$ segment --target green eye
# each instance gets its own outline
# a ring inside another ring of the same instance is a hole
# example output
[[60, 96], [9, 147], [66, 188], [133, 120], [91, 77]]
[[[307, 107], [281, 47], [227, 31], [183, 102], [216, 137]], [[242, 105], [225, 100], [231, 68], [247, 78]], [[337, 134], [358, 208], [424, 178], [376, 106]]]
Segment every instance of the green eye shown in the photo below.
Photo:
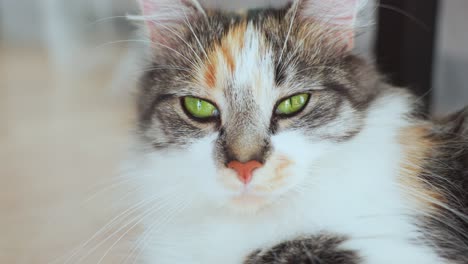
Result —
[[310, 96], [309, 94], [298, 94], [288, 98], [282, 101], [278, 106], [276, 110], [276, 113], [280, 115], [290, 115], [295, 113], [303, 109], [307, 103]]
[[219, 113], [217, 108], [211, 103], [202, 99], [197, 98], [193, 97], [184, 97], [183, 100], [183, 104], [188, 113], [194, 117], [202, 119], [206, 119], [208, 118], [217, 116]]

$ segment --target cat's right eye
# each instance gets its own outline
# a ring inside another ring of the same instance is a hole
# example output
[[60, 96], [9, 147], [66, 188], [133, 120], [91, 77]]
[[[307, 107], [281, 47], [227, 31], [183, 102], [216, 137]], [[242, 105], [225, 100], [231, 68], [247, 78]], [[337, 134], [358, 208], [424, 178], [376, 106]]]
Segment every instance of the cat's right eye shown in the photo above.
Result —
[[285, 99], [279, 103], [275, 112], [278, 115], [286, 116], [290, 116], [295, 114], [301, 111], [307, 104], [309, 100], [310, 96], [309, 94], [305, 93], [301, 94], [297, 94]]
[[193, 117], [198, 119], [205, 120], [213, 118], [219, 116], [219, 112], [216, 106], [212, 103], [206, 100], [194, 97], [187, 96], [182, 99], [182, 104], [187, 114]]

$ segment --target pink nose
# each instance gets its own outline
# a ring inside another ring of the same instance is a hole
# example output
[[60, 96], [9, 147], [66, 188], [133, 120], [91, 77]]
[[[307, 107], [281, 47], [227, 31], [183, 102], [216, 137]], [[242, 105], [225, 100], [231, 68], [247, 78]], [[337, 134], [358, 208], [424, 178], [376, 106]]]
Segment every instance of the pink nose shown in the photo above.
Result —
[[254, 170], [263, 166], [263, 164], [255, 160], [252, 160], [245, 163], [242, 163], [238, 161], [232, 161], [228, 163], [227, 167], [232, 169], [236, 171], [238, 177], [244, 184], [248, 184], [251, 181], [253, 173]]

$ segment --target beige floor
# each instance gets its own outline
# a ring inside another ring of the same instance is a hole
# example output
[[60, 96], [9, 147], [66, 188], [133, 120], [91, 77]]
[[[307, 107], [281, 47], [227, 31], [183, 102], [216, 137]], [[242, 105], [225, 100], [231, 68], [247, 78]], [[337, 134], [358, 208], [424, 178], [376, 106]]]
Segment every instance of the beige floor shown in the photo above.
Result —
[[[51, 67], [46, 55], [41, 52], [24, 50], [0, 49], [0, 264], [23, 264], [50, 263], [54, 260], [58, 263], [64, 263], [65, 258], [56, 258], [70, 255], [70, 250], [89, 238], [101, 227], [109, 222], [120, 202], [105, 188], [116, 180], [118, 162], [124, 155], [128, 139], [127, 135], [132, 123], [131, 98], [123, 93], [115, 93], [110, 87], [111, 76], [109, 71], [103, 70], [82, 76], [59, 74]], [[86, 258], [81, 263], [95, 263], [116, 238], [115, 236], [95, 251], [94, 257]], [[107, 233], [91, 242], [93, 246], [110, 234]], [[103, 263], [116, 263], [110, 258], [106, 258]], [[83, 255], [91, 250], [87, 249], [78, 253]], [[113, 250], [110, 255], [119, 255], [117, 251]]]

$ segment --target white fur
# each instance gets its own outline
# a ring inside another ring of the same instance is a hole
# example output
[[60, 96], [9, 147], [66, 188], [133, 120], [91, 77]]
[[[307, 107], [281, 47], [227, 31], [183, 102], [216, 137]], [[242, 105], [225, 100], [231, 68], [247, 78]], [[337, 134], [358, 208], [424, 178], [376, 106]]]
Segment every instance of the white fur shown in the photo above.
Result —
[[244, 257], [253, 250], [270, 246], [289, 238], [326, 231], [349, 236], [350, 240], [345, 244], [345, 248], [357, 250], [364, 257], [365, 263], [380, 264], [408, 263], [435, 264], [443, 263], [431, 249], [412, 243], [418, 238], [417, 229], [410, 216], [418, 209], [398, 187], [399, 167], [402, 158], [401, 147], [396, 140], [398, 131], [407, 125], [402, 116], [408, 111], [408, 102], [404, 96], [394, 94], [382, 98], [374, 104], [366, 120], [366, 127], [357, 137], [346, 143], [311, 142], [298, 132], [284, 132], [272, 138], [275, 152], [281, 153], [296, 161], [288, 183], [283, 189], [271, 194], [264, 206], [251, 211], [234, 210], [230, 201], [236, 192], [225, 188], [220, 184], [218, 171], [212, 160], [213, 144], [216, 134], [199, 141], [186, 150], [175, 150], [150, 153], [139, 157], [143, 160], [140, 166], [145, 188], [141, 198], [160, 193], [172, 194], [162, 199], [160, 208], [151, 219], [146, 219], [146, 228], [150, 235], [146, 239], [145, 253], [148, 263], [204, 263], [241, 263]]

